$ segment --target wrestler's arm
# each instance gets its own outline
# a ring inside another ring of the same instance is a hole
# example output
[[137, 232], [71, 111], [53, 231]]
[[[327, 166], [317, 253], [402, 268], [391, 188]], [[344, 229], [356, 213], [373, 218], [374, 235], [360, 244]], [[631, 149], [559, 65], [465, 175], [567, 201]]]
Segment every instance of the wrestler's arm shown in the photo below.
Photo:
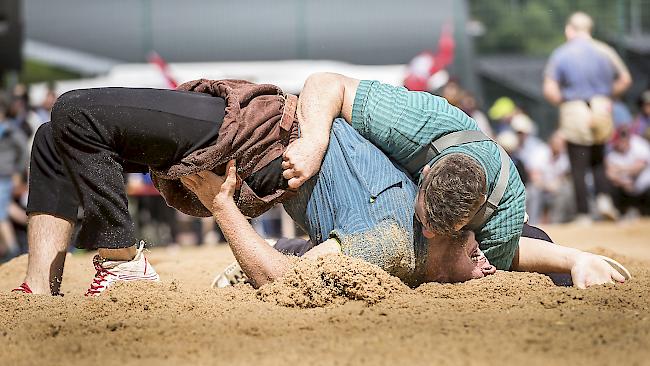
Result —
[[579, 288], [585, 288], [594, 285], [617, 282], [624, 282], [625, 278], [617, 271], [600, 257], [596, 255], [576, 249], [563, 246], [536, 239], [525, 237], [520, 237], [519, 246], [515, 254], [511, 269], [517, 271], [544, 273], [562, 273], [571, 274], [574, 285]]
[[317, 173], [328, 146], [331, 127], [334, 119], [341, 116], [350, 123], [353, 104], [359, 80], [347, 77], [343, 75], [331, 73], [316, 73], [308, 77], [301, 92], [297, 108], [297, 114], [301, 131], [301, 137], [288, 146], [283, 156], [284, 160], [282, 165], [284, 178], [288, 180], [289, 187], [295, 189], [299, 187], [307, 180]]
[[[229, 168], [227, 177], [220, 177], [209, 171], [201, 172], [195, 175], [182, 178], [182, 182], [197, 195], [203, 204], [210, 209], [240, 266], [256, 288], [279, 278], [290, 268], [292, 262], [289, 257], [279, 252], [272, 247], [255, 231], [246, 218], [238, 209], [233, 199], [236, 183], [236, 170], [234, 166]], [[304, 257], [314, 259], [323, 255], [340, 253], [340, 247], [335, 240], [328, 240], [307, 252]]]

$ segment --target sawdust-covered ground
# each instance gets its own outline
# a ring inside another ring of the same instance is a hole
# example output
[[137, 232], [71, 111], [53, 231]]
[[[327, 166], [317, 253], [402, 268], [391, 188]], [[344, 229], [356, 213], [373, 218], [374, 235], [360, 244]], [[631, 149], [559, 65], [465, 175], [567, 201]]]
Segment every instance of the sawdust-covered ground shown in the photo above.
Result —
[[[182, 250], [154, 249], [148, 256], [164, 280], [160, 285], [136, 284], [120, 286], [100, 298], [84, 298], [82, 294], [93, 275], [90, 254], [68, 257], [63, 287], [64, 297], [28, 296], [8, 293], [9, 289], [21, 283], [27, 259], [22, 257], [0, 267], [0, 365], [173, 365], [245, 364], [266, 365], [336, 365], [353, 364], [392, 365], [547, 365], [562, 364], [617, 365], [650, 365], [650, 220], [631, 225], [603, 224], [591, 227], [556, 226], [546, 228], [556, 241], [612, 255], [628, 266], [635, 278], [628, 283], [614, 286], [602, 286], [584, 291], [556, 287], [542, 275], [500, 272], [488, 278], [459, 285], [426, 284], [412, 291], [371, 267], [348, 261], [326, 261], [298, 268], [285, 282], [257, 291], [245, 286], [224, 290], [211, 290], [207, 288], [214, 274], [234, 258], [225, 246]], [[318, 279], [334, 285], [336, 290], [322, 286]], [[347, 269], [343, 274], [336, 271], [337, 266]]]

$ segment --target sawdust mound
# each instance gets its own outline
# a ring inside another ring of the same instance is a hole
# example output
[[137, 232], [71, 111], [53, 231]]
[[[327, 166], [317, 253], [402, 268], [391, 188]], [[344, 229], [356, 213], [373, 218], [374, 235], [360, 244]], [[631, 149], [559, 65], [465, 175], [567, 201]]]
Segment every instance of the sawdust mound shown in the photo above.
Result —
[[[35, 296], [11, 293], [11, 289], [22, 282], [27, 262], [25, 255], [0, 266], [0, 366], [64, 365], [73, 366], [116, 364], [124, 366], [199, 365], [364, 365], [484, 365], [488, 362], [507, 365], [604, 365], [648, 365], [650, 357], [650, 254], [648, 243], [650, 220], [646, 219], [634, 227], [598, 224], [587, 229], [569, 226], [559, 227], [549, 234], [559, 242], [583, 241], [584, 249], [603, 246], [595, 252], [613, 257], [629, 269], [634, 279], [623, 284], [595, 286], [586, 290], [556, 286], [545, 276], [533, 273], [504, 272], [459, 284], [425, 284], [413, 290], [405, 288], [369, 307], [365, 301], [352, 301], [346, 293], [334, 299], [332, 305], [305, 309], [260, 300], [257, 293], [271, 294], [272, 287], [286, 295], [292, 286], [288, 280], [261, 290], [245, 285], [216, 290], [208, 287], [214, 276], [235, 259], [226, 246], [204, 246], [171, 251], [160, 248], [148, 252], [148, 258], [163, 280], [159, 283], [130, 282], [116, 285], [95, 299], [82, 296], [94, 274], [92, 253], [68, 255], [62, 289], [65, 296]], [[348, 279], [361, 269], [351, 260], [350, 265], [331, 262], [340, 276]], [[295, 268], [288, 276], [302, 274], [330, 272], [317, 267], [325, 264], [311, 263], [312, 267]], [[373, 281], [384, 284], [385, 274], [376, 270], [371, 275], [382, 275]], [[356, 286], [359, 291], [371, 281]], [[379, 295], [376, 285], [370, 294]]]
[[297, 260], [295, 266], [286, 273], [280, 280], [261, 287], [257, 292], [257, 298], [263, 301], [287, 307], [309, 308], [322, 307], [332, 304], [339, 304], [352, 300], [362, 301], [369, 305], [375, 304], [395, 294], [407, 292], [411, 290], [397, 278], [390, 275], [376, 266], [360, 260], [344, 256], [325, 256], [314, 261], [305, 259]]

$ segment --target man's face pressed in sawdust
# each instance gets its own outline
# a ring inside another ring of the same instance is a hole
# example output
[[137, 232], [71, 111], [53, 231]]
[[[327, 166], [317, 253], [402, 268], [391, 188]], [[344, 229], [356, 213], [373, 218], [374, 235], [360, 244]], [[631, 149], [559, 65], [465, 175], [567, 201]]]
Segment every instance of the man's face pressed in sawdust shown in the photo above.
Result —
[[469, 230], [461, 229], [457, 236], [453, 237], [443, 237], [428, 229], [421, 218], [424, 217], [424, 198], [418, 193], [415, 202], [415, 219], [421, 224], [423, 234], [427, 239], [429, 247], [427, 262], [427, 277], [436, 282], [449, 282], [454, 283], [467, 281], [473, 279], [479, 279], [496, 272], [496, 268], [492, 265], [481, 250], [473, 232]]

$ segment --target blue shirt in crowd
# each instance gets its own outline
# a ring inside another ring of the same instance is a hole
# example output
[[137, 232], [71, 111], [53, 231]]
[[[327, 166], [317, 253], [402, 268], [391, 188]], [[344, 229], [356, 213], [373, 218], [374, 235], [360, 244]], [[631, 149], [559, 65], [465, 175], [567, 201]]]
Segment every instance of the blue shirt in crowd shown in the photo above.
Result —
[[565, 101], [578, 100], [589, 100], [596, 95], [603, 96], [610, 96], [612, 91], [612, 85], [617, 72], [612, 60], [608, 55], [607, 46], [589, 38], [576, 38], [566, 43], [555, 50], [550, 57], [546, 70], [546, 76], [558, 82], [561, 90], [562, 96]]

